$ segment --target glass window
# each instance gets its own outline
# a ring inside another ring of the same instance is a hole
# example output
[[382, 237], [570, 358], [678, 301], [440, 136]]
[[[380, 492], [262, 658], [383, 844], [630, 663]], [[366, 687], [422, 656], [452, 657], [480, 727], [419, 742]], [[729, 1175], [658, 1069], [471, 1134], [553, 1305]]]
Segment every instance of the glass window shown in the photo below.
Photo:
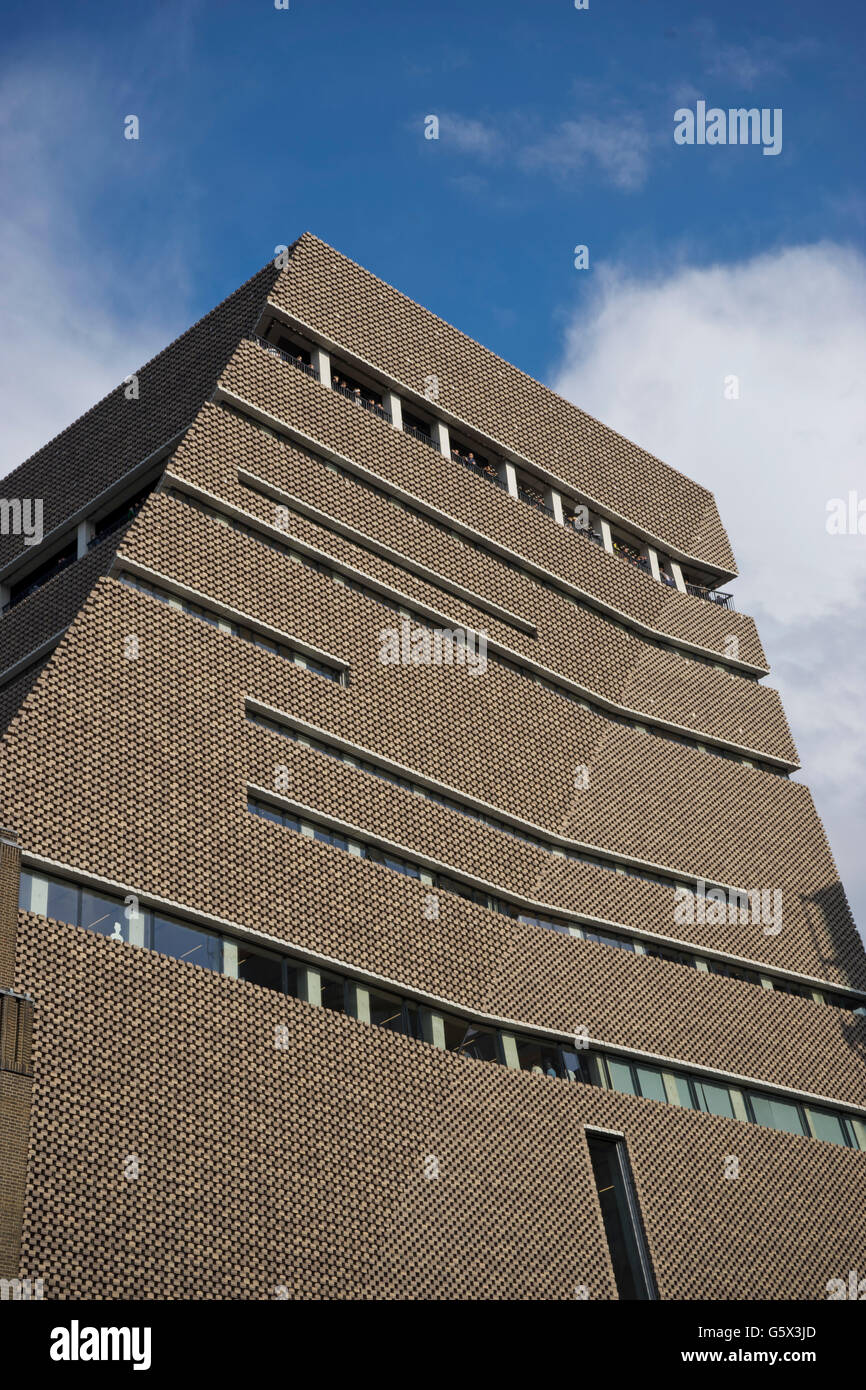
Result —
[[237, 944], [238, 962], [238, 978], [280, 992], [283, 988], [283, 962], [280, 957], [253, 949], [238, 940]]
[[80, 891], [77, 885], [64, 881], [47, 879], [47, 908], [46, 915], [50, 918], [75, 925], [79, 923]]
[[608, 1057], [607, 1064], [612, 1088], [626, 1094], [637, 1094], [635, 1087], [630, 1064], [616, 1059]]
[[321, 1006], [340, 1012], [348, 1012], [346, 998], [345, 982], [340, 977], [321, 974]]
[[[282, 824], [284, 821], [283, 815], [275, 808], [262, 802], [249, 802], [249, 809], [252, 813], [262, 818]], [[291, 827], [294, 828], [300, 828], [297, 822]]]
[[82, 889], [81, 898], [80, 925], [86, 929], [111, 937], [129, 941], [129, 922], [126, 916], [124, 904], [116, 898]]
[[153, 916], [153, 949], [166, 955], [216, 971], [222, 971], [222, 940], [213, 934], [164, 917]]
[[589, 1082], [588, 1074], [585, 1070], [586, 1064], [582, 1055], [573, 1049], [538, 1039], [518, 1035], [515, 1040], [520, 1068], [534, 1073], [567, 1080]]
[[494, 1031], [470, 1024], [463, 1020], [446, 1016], [444, 1020], [445, 1042], [446, 1048], [461, 1055], [475, 1058], [480, 1060], [499, 1061], [498, 1037]]
[[33, 880], [33, 875], [22, 869], [20, 874], [19, 885], [19, 901], [18, 905], [20, 911], [31, 911]]
[[684, 1108], [694, 1109], [694, 1103], [688, 1078], [682, 1074], [672, 1073], [671, 1077], [674, 1093], [676, 1097], [675, 1103]]
[[402, 1000], [397, 997], [376, 992], [370, 990], [369, 995], [370, 1023], [397, 1032], [407, 1032]]
[[845, 1127], [841, 1116], [813, 1106], [805, 1106], [806, 1113], [810, 1127], [815, 1138], [834, 1143], [847, 1146], [849, 1142]]
[[803, 1123], [797, 1103], [776, 1097], [749, 1092], [749, 1098], [755, 1118], [755, 1122], [780, 1131], [796, 1134], [804, 1134]]
[[623, 1141], [588, 1133], [587, 1138], [591, 1162], [618, 1295], [621, 1300], [651, 1300], [657, 1297], [637, 1203]]
[[731, 1097], [727, 1087], [695, 1079], [693, 1083], [699, 1109], [715, 1115], [734, 1119], [734, 1113]]
[[760, 980], [757, 973], [731, 963], [712, 960], [707, 961], [709, 972], [715, 974], [749, 983], [753, 985], [760, 985]]
[[595, 943], [622, 949], [633, 952], [634, 950], [634, 945], [632, 941], [620, 938], [608, 934], [584, 930], [584, 938]]
[[639, 1065], [634, 1068], [637, 1075], [640, 1093], [643, 1097], [665, 1102], [667, 1098], [661, 1071], [657, 1068]]

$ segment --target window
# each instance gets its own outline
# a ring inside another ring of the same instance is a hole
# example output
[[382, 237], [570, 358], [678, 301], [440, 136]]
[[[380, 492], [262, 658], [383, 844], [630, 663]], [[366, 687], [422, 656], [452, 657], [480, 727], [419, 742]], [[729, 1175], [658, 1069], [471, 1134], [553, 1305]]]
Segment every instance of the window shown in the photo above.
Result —
[[284, 987], [283, 978], [283, 960], [277, 955], [253, 949], [239, 942], [237, 952], [238, 978], [273, 990], [282, 991]]
[[117, 939], [129, 941], [129, 923], [124, 905], [115, 898], [82, 889], [81, 896], [80, 925], [86, 929]]
[[465, 1020], [445, 1016], [444, 1022], [445, 1045], [447, 1050], [456, 1052], [460, 1055], [477, 1059], [496, 1062], [500, 1060], [499, 1042], [497, 1034], [492, 1030], [469, 1023]]
[[618, 1297], [622, 1300], [655, 1300], [657, 1296], [623, 1140], [587, 1132], [587, 1141]]
[[817, 1107], [805, 1106], [804, 1108], [809, 1127], [814, 1138], [841, 1145], [852, 1146], [848, 1133], [846, 1123], [842, 1116]]
[[339, 1012], [349, 1012], [347, 997], [347, 982], [341, 977], [323, 973], [320, 977], [320, 1000], [321, 1006]]
[[537, 1074], [567, 1080], [589, 1082], [589, 1076], [586, 1070], [586, 1063], [577, 1051], [544, 1040], [517, 1036], [515, 1040], [518, 1058], [521, 1069]]
[[172, 919], [154, 915], [152, 929], [152, 948], [158, 952], [216, 971], [222, 971], [223, 965], [222, 939], [214, 934], [183, 924]]
[[728, 1118], [734, 1118], [734, 1111], [730, 1093], [727, 1087], [717, 1085], [701, 1080], [693, 1079], [693, 1085], [697, 1101], [698, 1109], [711, 1114]]
[[369, 1019], [370, 1023], [388, 1030], [419, 1038], [417, 1011], [415, 1007], [406, 1004], [398, 997], [371, 990], [369, 994]]
[[755, 1122], [780, 1131], [801, 1135], [806, 1132], [799, 1106], [794, 1102], [770, 1095], [760, 1095], [749, 1091], [748, 1098]]

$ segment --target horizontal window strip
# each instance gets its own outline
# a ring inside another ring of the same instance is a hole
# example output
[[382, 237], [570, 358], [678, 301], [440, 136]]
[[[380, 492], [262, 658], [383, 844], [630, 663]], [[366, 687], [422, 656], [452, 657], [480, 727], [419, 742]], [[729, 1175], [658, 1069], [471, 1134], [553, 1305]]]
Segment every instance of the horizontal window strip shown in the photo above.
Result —
[[119, 583], [146, 594], [171, 608], [181, 611], [202, 621], [211, 626], [235, 636], [263, 650], [277, 655], [293, 664], [325, 679], [344, 685], [349, 683], [348, 672], [339, 668], [327, 665], [290, 646], [276, 641], [248, 627], [225, 618], [192, 601], [138, 576], [127, 572], [120, 572], [117, 577]]
[[[543, 1037], [499, 1027], [469, 1013], [456, 1015], [402, 994], [399, 985], [373, 984], [329, 967], [321, 968], [272, 944], [264, 946], [172, 914], [143, 907], [135, 893], [122, 898], [55, 875], [22, 870], [18, 909], [100, 934], [116, 942], [133, 945], [319, 1006], [472, 1060], [494, 1063], [552, 1079], [582, 1083], [860, 1150], [866, 1151], [866, 1115], [809, 1103], [793, 1096], [733, 1085], [675, 1065], [671, 1067], [634, 1059], [598, 1046], [581, 1037]], [[276, 1045], [289, 1047], [288, 1032]]]
[[[337, 356], [331, 358], [331, 388], [393, 425], [392, 413], [382, 407], [382, 390], [391, 390], [390, 385], [383, 385], [374, 367], [372, 379], [379, 383], [377, 388], [340, 377], [339, 352], [337, 347]], [[548, 482], [537, 475], [530, 459], [511, 463], [515, 473], [517, 499], [552, 517], [555, 509], [547, 497]], [[448, 424], [450, 440], [449, 458], [502, 489], [506, 488], [500, 469], [481, 453], [477, 455], [471, 444], [458, 445]], [[628, 531], [628, 520], [622, 517], [612, 523], [625, 529], [623, 535], [614, 541], [614, 553], [624, 553], [648, 573], [652, 573], [650, 563], [641, 556], [642, 539]], [[268, 338], [255, 333], [249, 337], [257, 346], [322, 381], [321, 377], [306, 365], [312, 345], [307, 337], [307, 348], [301, 349], [303, 356], [274, 349]], [[415, 416], [407, 402], [406, 415], [417, 422], [416, 427], [402, 428], [440, 452], [439, 445], [432, 437], [438, 432], [435, 413], [429, 427]], [[598, 504], [590, 498], [571, 495], [567, 485], [557, 480], [551, 485], [560, 495], [563, 507], [583, 507], [598, 511]], [[660, 562], [667, 564], [675, 557], [667, 553], [665, 543], [648, 535], [646, 540], [656, 549]], [[707, 597], [711, 591], [703, 582], [686, 586], [688, 592]], [[494, 455], [506, 462], [501, 443], [489, 440], [483, 447], [492, 449]], [[275, 317], [265, 332], [279, 331], [285, 326], [281, 317]], [[720, 599], [728, 607], [731, 595], [722, 595]], [[424, 424], [425, 428], [419, 431], [417, 424]], [[692, 562], [701, 565], [693, 556]]]
[[[408, 596], [392, 597], [359, 578], [348, 575], [325, 560], [314, 557], [292, 545], [290, 540], [283, 541], [248, 523], [226, 513], [181, 489], [172, 487], [168, 495], [225, 526], [248, 536], [339, 585], [361, 594], [379, 605], [430, 629], [433, 621], [429, 615], [421, 612]], [[647, 722], [620, 714], [584, 696], [516, 659], [504, 656], [488, 641], [486, 650], [488, 659], [543, 688], [554, 695], [621, 726], [733, 761], [741, 765], [787, 776], [783, 770], [754, 758], [746, 758], [734, 751], [656, 726], [647, 718]], [[441, 614], [438, 620], [450, 628], [456, 625], [446, 616]]]
[[[803, 997], [815, 1003], [865, 1014], [866, 1000], [822, 990], [768, 973], [763, 966], [757, 969], [642, 937], [631, 936], [626, 930], [598, 929], [551, 915], [538, 915], [536, 911], [460, 880], [364, 838], [360, 832], [349, 835], [309, 816], [249, 793], [248, 811], [304, 836], [335, 847], [416, 880], [429, 887], [453, 894], [514, 920], [601, 945], [684, 965], [762, 988]], [[514, 835], [513, 829], [484, 816], [407, 779], [393, 777], [379, 767], [341, 752], [318, 741], [297, 737], [297, 741], [444, 806]], [[609, 871], [611, 864], [597, 857], [576, 852], [565, 857]], [[250, 721], [292, 738], [295, 732], [253, 716]], [[546, 850], [546, 843], [539, 838], [515, 836]], [[631, 876], [647, 878], [636, 869]], [[671, 887], [684, 886], [671, 878]]]
[[223, 399], [218, 403], [222, 409], [239, 417], [247, 424], [305, 454], [332, 473], [368, 491], [409, 514], [418, 518], [472, 550], [492, 558], [505, 567], [564, 599], [571, 604], [592, 613], [630, 636], [688, 661], [709, 666], [730, 676], [757, 682], [761, 679], [757, 673], [731, 667], [720, 653], [718, 657], [692, 649], [687, 652], [679, 645], [639, 631], [624, 620], [578, 596], [551, 576], [530, 568], [487, 544], [480, 537], [468, 535], [397, 496], [387, 488], [383, 479], [380, 485], [316, 452], [308, 446], [294, 444], [233, 403]]

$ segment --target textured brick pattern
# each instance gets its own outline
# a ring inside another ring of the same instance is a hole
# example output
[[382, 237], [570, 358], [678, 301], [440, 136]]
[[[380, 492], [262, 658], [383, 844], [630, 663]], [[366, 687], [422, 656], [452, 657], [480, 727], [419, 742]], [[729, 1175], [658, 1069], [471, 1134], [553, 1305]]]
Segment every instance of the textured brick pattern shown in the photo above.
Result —
[[[18, 1275], [21, 1229], [26, 1185], [32, 1073], [31, 1051], [32, 1039], [32, 1003], [0, 993], [0, 1278], [14, 1278]], [[18, 897], [20, 862], [20, 847], [9, 840], [0, 838], [0, 988], [8, 990], [13, 986], [18, 925]]]
[[355, 460], [449, 514], [461, 520], [616, 607], [658, 629], [723, 654], [728, 636], [739, 639], [741, 659], [766, 668], [766, 660], [752, 619], [664, 586], [622, 559], [569, 532], [533, 508], [513, 498], [453, 460], [449, 460], [334, 392], [248, 341], [242, 343], [219, 380], [224, 389], [297, 428], [343, 456]]
[[[4, 822], [20, 833], [27, 852], [181, 904], [467, 1010], [597, 1040], [863, 1106], [866, 1023], [851, 1012], [556, 934], [442, 892], [438, 919], [429, 921], [425, 885], [249, 814], [247, 784], [287, 786], [289, 797], [535, 902], [866, 990], [866, 959], [807, 788], [611, 722], [492, 662], [485, 673], [381, 664], [380, 631], [398, 622], [394, 612], [160, 494], [131, 525], [0, 621], [4, 665], [71, 622], [51, 660], [0, 689], [0, 717], [12, 718], [0, 752]], [[0, 1267], [13, 1270], [23, 1209], [21, 1274], [44, 1278], [46, 1297], [309, 1298], [572, 1298], [579, 1284], [608, 1299], [614, 1284], [582, 1131], [586, 1123], [624, 1130], [661, 1296], [680, 1298], [818, 1298], [863, 1257], [864, 1154], [461, 1058], [247, 984], [17, 911], [13, 864], [0, 859], [0, 979], [34, 995], [34, 1098], [24, 1202], [30, 1078], [0, 1069]], [[534, 638], [306, 518], [289, 530], [334, 557], [625, 706], [784, 758], [797, 757], [776, 692], [665, 650], [611, 624], [205, 402], [217, 383], [651, 628], [722, 654], [734, 635], [744, 662], [767, 664], [752, 620], [663, 587], [239, 338], [253, 328], [269, 293], [299, 318], [417, 390], [428, 372], [439, 374], [443, 405], [679, 547], [723, 568], [734, 563], [710, 494], [526, 378], [309, 236], [283, 274], [268, 267], [142, 371], [139, 403], [114, 393], [12, 475], [18, 494], [46, 496], [46, 526], [57, 525], [194, 421], [169, 466], [185, 478], [271, 522], [274, 506], [237, 482], [240, 466], [538, 626]], [[249, 723], [244, 702], [251, 697], [542, 827], [608, 850], [746, 888], [783, 889], [784, 929], [673, 922], [673, 889], [558, 857]], [[344, 688], [121, 584], [104, 572], [117, 543], [125, 556], [351, 666]], [[726, 1155], [740, 1157], [741, 1178], [724, 1180]], [[275, 1026], [287, 1025], [289, 1048], [275, 1048]], [[587, 766], [590, 785], [575, 791], [575, 768]], [[432, 1154], [441, 1177], [423, 1177]]]
[[586, 493], [686, 552], [722, 568], [734, 570], [734, 560], [711, 493], [536, 382], [311, 235], [303, 235], [293, 249], [292, 261], [270, 290], [272, 302], [422, 395], [430, 373], [438, 377], [440, 406]]
[[0, 687], [0, 732], [4, 732], [21, 707], [24, 701], [34, 687], [49, 658], [47, 657], [32, 666], [28, 666], [19, 676]]
[[[270, 1299], [282, 1288], [295, 1298], [572, 1299], [581, 1283], [595, 1299], [615, 1296], [583, 1132], [585, 1124], [620, 1130], [626, 1139], [660, 1296], [681, 1299], [825, 1298], [827, 1281], [859, 1265], [866, 1236], [866, 1162], [858, 1152], [463, 1059], [280, 996], [70, 928], [29, 920], [19, 977], [39, 998], [37, 1072], [22, 1268], [44, 1277], [46, 1297]], [[738, 1180], [723, 1177], [727, 1155], [740, 1159]], [[275, 1048], [276, 1028], [288, 1029], [288, 1048]], [[438, 1162], [439, 1178], [425, 1178], [430, 1158]]]
[[15, 1278], [19, 1275], [21, 1234], [28, 1168], [28, 1147], [32, 1083], [32, 1077], [0, 1069], [0, 1278]]
[[[863, 982], [862, 953], [842, 925], [794, 918], [777, 937], [754, 927], [678, 927], [672, 922], [672, 890], [557, 858], [245, 722], [244, 695], [251, 695], [373, 747], [382, 746], [404, 763], [513, 808], [531, 788], [539, 818], [555, 827], [563, 812], [553, 804], [552, 788], [567, 781], [566, 764], [543, 750], [556, 725], [544, 701], [524, 704], [525, 728], [503, 745], [497, 731], [515, 701], [511, 677], [490, 678], [379, 666], [358, 636], [340, 653], [352, 659], [353, 685], [341, 688], [104, 579], [7, 741], [11, 812], [29, 850], [212, 913], [456, 1003], [571, 1032], [583, 1021], [601, 1038], [860, 1103], [864, 1079], [854, 1051], [863, 1028], [846, 1012], [555, 935], [444, 894], [435, 930], [424, 915], [424, 886], [251, 816], [246, 809], [246, 783], [273, 785], [276, 768], [286, 767], [292, 797], [534, 899], [708, 945], [840, 981]], [[299, 622], [285, 626], [311, 642], [328, 604], [365, 609], [368, 601], [310, 575], [308, 591], [294, 590]], [[481, 681], [490, 729], [478, 728], [468, 761], [466, 736]], [[124, 659], [124, 638], [133, 631], [140, 641], [137, 661]], [[592, 716], [576, 710], [572, 728], [591, 736]], [[75, 784], [76, 798], [58, 805], [54, 784]], [[98, 687], [89, 675], [90, 652], [102, 653]], [[526, 768], [545, 765], [544, 786], [533, 785]], [[797, 1039], [777, 1047], [790, 1025]], [[241, 539], [221, 530], [228, 544]]]
[[[188, 426], [203, 401], [209, 397], [220, 371], [240, 336], [254, 326], [261, 304], [276, 273], [274, 266], [266, 266], [189, 330], [139, 370], [139, 400], [126, 400], [124, 385], [118, 387], [4, 479], [4, 497], [44, 498], [44, 530], [46, 535]], [[5, 564], [24, 550], [20, 536], [0, 537], [0, 564]]]
[[[276, 504], [236, 481], [239, 466], [398, 551], [535, 624], [539, 634], [534, 638], [473, 608], [304, 518], [291, 516], [287, 532], [461, 621], [485, 628], [490, 638], [630, 709], [793, 762], [798, 758], [776, 690], [662, 649], [518, 573], [350, 481], [337, 476], [305, 453], [284, 445], [217, 407], [207, 406], [172, 459], [170, 471], [274, 525]], [[146, 552], [159, 545], [163, 554], [172, 544], [173, 525], [162, 525], [151, 509], [147, 518], [150, 530], [146, 541], [140, 528], [123, 550], [145, 561]]]
[[0, 674], [61, 631], [72, 622], [98, 578], [110, 568], [115, 550], [123, 535], [123, 530], [118, 530], [38, 590], [18, 603], [0, 618]]

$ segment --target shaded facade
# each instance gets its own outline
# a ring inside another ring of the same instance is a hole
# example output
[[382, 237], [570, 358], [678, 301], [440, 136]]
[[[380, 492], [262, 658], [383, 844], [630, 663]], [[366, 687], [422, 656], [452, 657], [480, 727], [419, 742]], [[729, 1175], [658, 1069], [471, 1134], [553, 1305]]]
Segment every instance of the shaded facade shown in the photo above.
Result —
[[866, 961], [809, 789], [788, 779], [798, 758], [755, 626], [723, 591], [736, 566], [712, 496], [307, 234], [281, 268], [267, 267], [140, 372], [135, 396], [122, 386], [3, 482], [6, 498], [44, 498], [44, 539], [0, 538], [2, 775], [2, 1132], [9, 1153], [0, 1190], [0, 1277], [42, 1278], [47, 1298], [819, 1298], [861, 1260], [866, 1226]]

